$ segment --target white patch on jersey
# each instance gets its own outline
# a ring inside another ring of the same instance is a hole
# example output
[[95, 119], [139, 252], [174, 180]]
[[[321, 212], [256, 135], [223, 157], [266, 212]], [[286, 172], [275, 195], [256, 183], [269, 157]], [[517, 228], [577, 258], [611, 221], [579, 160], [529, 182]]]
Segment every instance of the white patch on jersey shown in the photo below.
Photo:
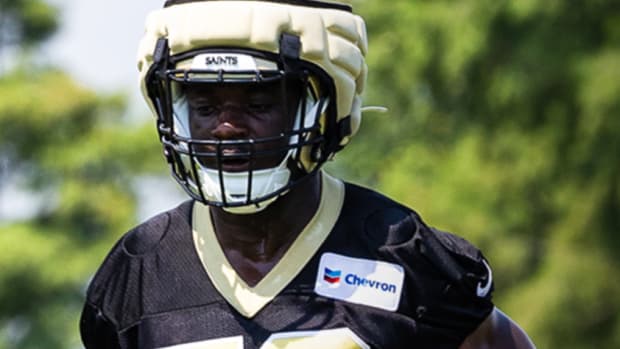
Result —
[[243, 336], [236, 336], [234, 337], [230, 337], [207, 340], [188, 343], [181, 344], [170, 346], [158, 348], [159, 349], [203, 349], [207, 348], [212, 349], [243, 349]]
[[483, 287], [481, 282], [478, 283], [477, 288], [477, 296], [481, 298], [483, 298], [487, 296], [491, 288], [493, 279], [492, 276], [492, 271], [490, 267], [484, 259], [482, 261], [486, 268], [488, 272], [487, 281], [485, 287], [484, 285]]
[[378, 261], [348, 257], [332, 253], [324, 253], [321, 258], [314, 291], [318, 294], [326, 297], [383, 309], [394, 312], [398, 307], [400, 300], [404, 278], [404, 269], [399, 265]]

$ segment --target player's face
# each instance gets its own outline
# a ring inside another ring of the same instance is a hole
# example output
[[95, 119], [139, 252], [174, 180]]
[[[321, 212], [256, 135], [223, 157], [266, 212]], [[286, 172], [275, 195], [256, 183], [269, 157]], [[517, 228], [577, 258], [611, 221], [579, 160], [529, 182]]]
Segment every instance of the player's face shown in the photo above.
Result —
[[[263, 169], [277, 166], [285, 156], [288, 139], [280, 136], [292, 127], [295, 102], [297, 98], [295, 94], [282, 88], [282, 82], [258, 84], [205, 84], [188, 86], [186, 92], [189, 108], [191, 138], [205, 140], [255, 140], [253, 145], [246, 143], [238, 145], [223, 145], [220, 150], [223, 155], [240, 155], [239, 157], [222, 161], [221, 166], [224, 171], [234, 172], [245, 171], [251, 166], [252, 169]], [[218, 168], [217, 158], [203, 156], [200, 160], [203, 165], [212, 168]], [[217, 152], [217, 145], [204, 145], [197, 147], [198, 151]], [[275, 140], [264, 142], [258, 140], [275, 136]], [[241, 154], [255, 153], [252, 159]]]

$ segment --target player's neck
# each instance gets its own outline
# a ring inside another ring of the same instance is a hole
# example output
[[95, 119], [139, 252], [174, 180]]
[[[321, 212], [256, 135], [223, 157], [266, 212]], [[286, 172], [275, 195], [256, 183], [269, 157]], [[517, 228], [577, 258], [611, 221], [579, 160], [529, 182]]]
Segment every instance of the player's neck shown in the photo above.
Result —
[[280, 259], [299, 235], [318, 209], [321, 192], [321, 180], [320, 175], [316, 174], [291, 189], [291, 191], [271, 204], [264, 210], [254, 214], [246, 215], [233, 214], [217, 208], [211, 208], [216, 235], [224, 253], [235, 270], [248, 284], [253, 285], [262, 279]]

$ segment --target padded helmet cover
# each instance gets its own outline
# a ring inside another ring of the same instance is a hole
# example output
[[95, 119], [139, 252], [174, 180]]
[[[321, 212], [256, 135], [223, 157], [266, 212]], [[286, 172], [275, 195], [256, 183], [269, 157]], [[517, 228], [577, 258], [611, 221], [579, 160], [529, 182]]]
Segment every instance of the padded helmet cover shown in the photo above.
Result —
[[[364, 58], [367, 51], [367, 39], [364, 19], [348, 11], [328, 5], [348, 2], [346, 1], [307, 1], [314, 6], [303, 6], [303, 0], [281, 2], [271, 1], [226, 1], [196, 1], [184, 2], [149, 13], [146, 23], [146, 32], [139, 45], [138, 64], [142, 92], [151, 109], [155, 111], [146, 89], [146, 78], [153, 61], [153, 53], [158, 39], [167, 37], [171, 55], [206, 47], [238, 47], [278, 53], [280, 36], [284, 33], [298, 35], [301, 42], [300, 59], [313, 63], [322, 69], [333, 79], [336, 97], [336, 116], [338, 121], [350, 116], [351, 136], [358, 130], [361, 119], [361, 98], [367, 74], [367, 68]], [[346, 144], [350, 137], [345, 137], [340, 145]]]

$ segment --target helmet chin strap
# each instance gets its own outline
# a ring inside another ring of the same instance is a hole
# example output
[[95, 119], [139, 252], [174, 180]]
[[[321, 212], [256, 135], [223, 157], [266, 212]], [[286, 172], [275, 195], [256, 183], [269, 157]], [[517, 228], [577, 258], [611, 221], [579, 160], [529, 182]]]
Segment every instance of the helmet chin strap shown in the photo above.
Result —
[[229, 213], [243, 215], [253, 214], [261, 211], [268, 207], [271, 203], [275, 202], [279, 197], [273, 197], [261, 202], [255, 204], [242, 206], [232, 207], [223, 207], [223, 210]]
[[[288, 184], [291, 173], [286, 165], [291, 153], [290, 151], [277, 167], [252, 171], [251, 186], [251, 192], [248, 199], [248, 188], [250, 184], [249, 171], [237, 172], [232, 172], [222, 171], [224, 194], [221, 189], [219, 170], [205, 167], [201, 164], [199, 164], [200, 169], [199, 173], [202, 191], [205, 197], [210, 201], [223, 202], [230, 204], [241, 203], [256, 199], [267, 195], [280, 189]], [[223, 209], [231, 213], [248, 214], [259, 212], [265, 208], [278, 198], [276, 197], [253, 204], [233, 207], [223, 207]]]

